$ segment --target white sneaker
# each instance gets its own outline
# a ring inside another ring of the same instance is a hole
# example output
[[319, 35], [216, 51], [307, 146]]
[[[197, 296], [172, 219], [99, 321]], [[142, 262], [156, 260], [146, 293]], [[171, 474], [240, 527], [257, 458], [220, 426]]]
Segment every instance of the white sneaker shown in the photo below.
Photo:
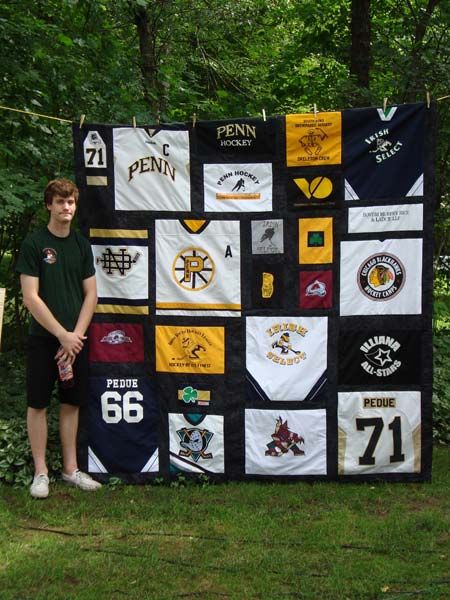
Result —
[[49, 477], [45, 474], [39, 474], [34, 476], [33, 481], [30, 487], [30, 493], [32, 497], [37, 498], [47, 498], [49, 494]]
[[77, 487], [85, 491], [93, 491], [98, 489], [102, 487], [102, 484], [94, 480], [87, 474], [77, 469], [70, 475], [68, 475], [63, 472], [62, 475], [62, 480], [70, 485]]

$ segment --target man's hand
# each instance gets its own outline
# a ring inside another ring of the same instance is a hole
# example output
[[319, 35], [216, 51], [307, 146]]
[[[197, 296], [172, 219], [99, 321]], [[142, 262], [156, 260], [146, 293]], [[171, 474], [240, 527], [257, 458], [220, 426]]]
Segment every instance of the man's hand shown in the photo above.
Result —
[[77, 354], [83, 349], [84, 342], [87, 338], [86, 336], [78, 334], [74, 332], [68, 332], [66, 331], [57, 337], [61, 345], [55, 357], [58, 362], [61, 361], [69, 364], [73, 364]]

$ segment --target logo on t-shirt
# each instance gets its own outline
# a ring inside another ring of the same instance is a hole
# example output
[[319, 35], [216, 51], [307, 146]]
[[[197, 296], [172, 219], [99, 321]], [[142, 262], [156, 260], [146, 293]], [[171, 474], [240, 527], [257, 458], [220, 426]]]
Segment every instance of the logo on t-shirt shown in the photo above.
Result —
[[49, 264], [53, 264], [56, 263], [57, 251], [52, 248], [44, 248], [43, 251], [43, 261]]

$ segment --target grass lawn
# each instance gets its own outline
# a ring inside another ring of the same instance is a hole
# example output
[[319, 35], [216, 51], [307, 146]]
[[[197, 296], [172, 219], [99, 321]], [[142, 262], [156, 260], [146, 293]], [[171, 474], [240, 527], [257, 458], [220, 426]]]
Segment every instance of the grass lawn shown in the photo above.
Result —
[[176, 487], [152, 485], [142, 486], [105, 487], [97, 493], [85, 493], [59, 483], [53, 484], [48, 500], [32, 500], [27, 490], [0, 486], [0, 600], [52, 600], [208, 598], [254, 599], [303, 598], [323, 600], [419, 598], [444, 600], [450, 597], [449, 531], [450, 503], [450, 452], [446, 446], [434, 451], [433, 481], [429, 484], [373, 484], [301, 483], [277, 484], [252, 482], [215, 485]]

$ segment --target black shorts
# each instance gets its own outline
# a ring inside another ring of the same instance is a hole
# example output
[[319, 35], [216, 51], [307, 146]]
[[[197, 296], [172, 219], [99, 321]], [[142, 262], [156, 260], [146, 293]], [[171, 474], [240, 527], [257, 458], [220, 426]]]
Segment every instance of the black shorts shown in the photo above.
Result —
[[[49, 406], [55, 382], [59, 381], [57, 364], [54, 358], [60, 345], [56, 337], [29, 335], [28, 340], [26, 376], [27, 392], [27, 403], [30, 408], [45, 408]], [[72, 365], [74, 374], [74, 386], [70, 388], [63, 388], [59, 384], [59, 396], [60, 402], [77, 406], [81, 406], [87, 397], [89, 376], [88, 350], [86, 343]]]

